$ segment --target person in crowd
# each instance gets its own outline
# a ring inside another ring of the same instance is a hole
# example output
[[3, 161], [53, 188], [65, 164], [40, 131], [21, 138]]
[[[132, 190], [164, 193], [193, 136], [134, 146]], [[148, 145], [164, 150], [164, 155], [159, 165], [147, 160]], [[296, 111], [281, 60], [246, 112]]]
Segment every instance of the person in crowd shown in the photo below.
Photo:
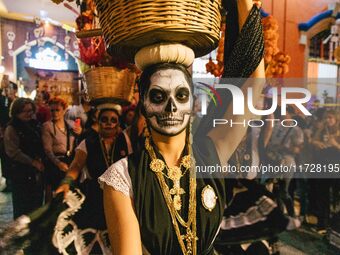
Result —
[[35, 98], [35, 102], [37, 109], [36, 114], [36, 118], [37, 120], [41, 125], [47, 121], [51, 120], [51, 114], [50, 109], [48, 105], [48, 100], [49, 102], [50, 97], [49, 93], [45, 91], [41, 91], [43, 92], [38, 92]]
[[122, 123], [121, 127], [124, 129], [132, 125], [135, 115], [136, 110], [135, 112], [136, 106], [134, 105], [130, 105], [124, 112], [123, 110], [122, 117]]
[[310, 201], [308, 197], [309, 190], [308, 189], [308, 182], [309, 184], [308, 177], [309, 177], [305, 172], [306, 169], [305, 164], [309, 164], [313, 163], [313, 148], [311, 144], [312, 140], [312, 131], [311, 127], [308, 127], [308, 117], [299, 115], [301, 116], [295, 116], [295, 120], [297, 121], [297, 125], [302, 129], [304, 137], [304, 142], [300, 152], [296, 155], [295, 159], [298, 166], [300, 166], [303, 171], [298, 173], [295, 180], [297, 191], [298, 199], [299, 197], [300, 207], [299, 217], [302, 222], [306, 222], [306, 216], [308, 212], [309, 203]]
[[84, 131], [83, 131], [79, 140], [81, 141], [85, 139], [90, 136], [99, 134], [98, 133], [99, 126], [98, 119], [98, 114], [99, 112], [97, 108], [95, 107], [91, 107], [91, 111], [90, 109], [87, 113], [87, 120], [85, 124]]
[[[100, 243], [108, 244], [108, 239], [107, 241], [101, 233], [107, 233], [103, 205], [103, 193], [99, 186], [97, 179], [107, 168], [115, 162], [114, 155], [114, 151], [116, 144], [116, 138], [119, 125], [119, 119], [121, 108], [120, 106], [111, 104], [98, 105], [98, 123], [99, 129], [97, 135], [88, 136], [77, 146], [75, 157], [68, 170], [65, 178], [60, 186], [55, 193], [64, 192], [65, 197], [73, 184], [78, 180], [80, 189], [84, 194], [86, 198], [81, 210], [74, 215], [70, 220], [76, 224], [78, 229], [80, 229], [84, 232], [91, 231], [104, 240]], [[93, 249], [89, 254], [101, 254], [105, 251], [104, 247], [98, 246]], [[77, 251], [81, 251], [79, 247], [76, 247]], [[81, 235], [77, 238], [83, 238]]]
[[[215, 178], [214, 173], [207, 178], [198, 178], [197, 167], [217, 165], [225, 166], [246, 132], [246, 127], [240, 126], [231, 128], [226, 125], [213, 128], [211, 120], [215, 117], [240, 121], [240, 116], [233, 115], [225, 93], [220, 93], [223, 106], [219, 107], [210, 104], [207, 115], [202, 119], [195, 133], [195, 137], [191, 140], [192, 131], [190, 127], [193, 104], [193, 86], [191, 76], [184, 65], [177, 63], [150, 62], [144, 69], [139, 80], [139, 90], [142, 107], [142, 112], [146, 119], [145, 142], [138, 151], [116, 162], [99, 178], [104, 190], [104, 207], [113, 253], [121, 254], [214, 254], [214, 239], [219, 231], [226, 203], [226, 186], [224, 178]], [[264, 69], [261, 63], [261, 45], [252, 44], [260, 47], [249, 51], [256, 54], [236, 68], [230, 61], [225, 67], [226, 77], [249, 77], [253, 72], [253, 77], [263, 77]], [[242, 41], [244, 47], [251, 47], [251, 40], [260, 41], [256, 36], [262, 33], [254, 33], [260, 23], [243, 23], [248, 15], [259, 18], [258, 10], [252, 6], [252, 1], [243, 0], [238, 2], [241, 11], [239, 16], [243, 35], [248, 34], [251, 39]], [[263, 190], [264, 204], [271, 204], [262, 212], [272, 219], [271, 224], [272, 229], [281, 228], [288, 224], [288, 219], [282, 222], [273, 218], [282, 216], [273, 200], [266, 196], [268, 192]], [[249, 227], [244, 216], [226, 225], [226, 232], [237, 223], [244, 232]], [[258, 100], [263, 84], [253, 83], [256, 92], [253, 100]], [[255, 205], [259, 199], [256, 192], [251, 192]], [[243, 51], [230, 53], [242, 59]], [[234, 50], [244, 48], [235, 46]], [[257, 216], [253, 222], [259, 222]], [[178, 52], [175, 48], [171, 53]], [[246, 90], [247, 85], [241, 88]]]
[[89, 102], [82, 98], [81, 99], [81, 104], [79, 105], [72, 105], [67, 111], [65, 115], [65, 118], [67, 122], [71, 125], [78, 119], [80, 119], [81, 128], [82, 127], [84, 127], [88, 117], [87, 112], [91, 110], [91, 106]]
[[115, 148], [115, 157], [116, 159], [120, 159], [125, 157], [133, 153], [133, 151], [139, 151], [139, 147], [142, 143], [143, 141], [143, 137], [144, 129], [146, 125], [145, 118], [142, 113], [141, 110], [141, 104], [138, 104], [135, 110], [134, 118], [131, 125], [129, 126], [120, 133], [117, 138], [117, 144]]
[[[269, 143], [267, 149], [267, 153], [270, 164], [286, 166], [290, 169], [284, 173], [280, 173], [281, 177], [279, 177], [277, 181], [278, 191], [277, 189], [279, 199], [277, 200], [282, 208], [284, 203], [287, 210], [289, 216], [295, 216], [294, 206], [293, 199], [289, 193], [289, 187], [292, 179], [294, 175], [294, 168], [296, 165], [295, 156], [300, 153], [304, 142], [304, 137], [302, 129], [298, 126], [294, 126], [293, 120], [295, 115], [295, 109], [291, 106], [287, 107], [286, 115], [280, 119], [286, 119], [286, 125], [291, 127], [285, 127], [278, 121], [274, 127], [272, 135]], [[270, 161], [270, 155], [274, 154], [279, 155], [281, 157], [277, 160]]]
[[11, 119], [5, 131], [4, 139], [5, 151], [11, 161], [10, 173], [12, 182], [12, 195], [14, 218], [28, 213], [42, 205], [43, 197], [43, 186], [41, 174], [44, 171], [45, 167], [43, 163], [44, 157], [43, 147], [41, 142], [40, 129], [37, 123], [33, 118], [33, 115], [35, 111], [35, 106], [32, 100], [24, 98], [17, 98], [12, 104], [10, 110]]
[[8, 96], [7, 93], [7, 88], [3, 87], [0, 90], [0, 158], [1, 172], [0, 181], [2, 184], [3, 182], [2, 189], [7, 188], [9, 188], [6, 190], [10, 190], [10, 185], [9, 172], [8, 174], [9, 168], [9, 164], [7, 156], [5, 152], [4, 145], [4, 135], [6, 127], [10, 119], [9, 112], [11, 101]]
[[[315, 136], [315, 140], [312, 141], [312, 143], [315, 147], [315, 159], [317, 163], [323, 166], [326, 165], [339, 163], [340, 153], [340, 131], [338, 117], [338, 113], [333, 110], [329, 110], [325, 113], [324, 126]], [[336, 180], [325, 178], [323, 179], [318, 179], [313, 181], [313, 185], [312, 187], [317, 189], [317, 192], [314, 193], [314, 197], [316, 209], [316, 215], [318, 219], [317, 231], [320, 231], [321, 233], [325, 233], [325, 229], [328, 227], [330, 215], [330, 189], [332, 186], [332, 189], [338, 191], [338, 189], [335, 184], [337, 183]]]
[[10, 119], [9, 114], [10, 104], [11, 106], [12, 101], [8, 96], [6, 91], [8, 90], [6, 89], [1, 89], [0, 92], [0, 136], [1, 134], [3, 135], [8, 122], [9, 122]]
[[54, 98], [49, 101], [49, 105], [53, 119], [44, 123], [42, 129], [42, 139], [45, 152], [49, 161], [46, 171], [46, 201], [49, 201], [52, 197], [52, 190], [55, 190], [59, 185], [61, 181], [65, 176], [65, 172], [67, 171], [72, 160], [73, 159], [75, 143], [75, 137], [81, 133], [81, 127], [71, 128], [65, 120], [64, 117], [67, 107], [67, 103], [61, 98]]

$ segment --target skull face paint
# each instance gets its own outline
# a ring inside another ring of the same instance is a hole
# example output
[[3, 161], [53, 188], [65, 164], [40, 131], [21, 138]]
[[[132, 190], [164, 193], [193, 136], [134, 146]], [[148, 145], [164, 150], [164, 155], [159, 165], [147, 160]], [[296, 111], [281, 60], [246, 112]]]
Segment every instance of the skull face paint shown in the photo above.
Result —
[[189, 123], [192, 110], [193, 98], [191, 89], [185, 77], [184, 73], [176, 69], [165, 69], [155, 72], [150, 79], [150, 86], [144, 98], [144, 107], [146, 114], [147, 120], [152, 129], [163, 135], [172, 136], [179, 134], [186, 128]]

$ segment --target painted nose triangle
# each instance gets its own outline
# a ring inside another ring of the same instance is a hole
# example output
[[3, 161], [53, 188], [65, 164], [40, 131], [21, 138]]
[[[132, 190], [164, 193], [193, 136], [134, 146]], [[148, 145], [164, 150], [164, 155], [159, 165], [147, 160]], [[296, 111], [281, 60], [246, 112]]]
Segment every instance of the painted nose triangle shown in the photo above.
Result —
[[177, 110], [176, 104], [175, 103], [173, 99], [171, 97], [168, 101], [168, 102], [165, 109], [166, 112], [176, 112]]

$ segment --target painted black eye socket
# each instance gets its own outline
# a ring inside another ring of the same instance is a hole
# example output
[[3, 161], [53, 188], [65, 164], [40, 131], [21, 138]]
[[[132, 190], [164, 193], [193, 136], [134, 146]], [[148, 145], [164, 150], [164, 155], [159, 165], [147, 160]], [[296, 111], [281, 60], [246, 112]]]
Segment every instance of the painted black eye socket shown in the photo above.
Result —
[[176, 90], [176, 98], [179, 102], [184, 103], [188, 102], [188, 101], [190, 97], [190, 92], [188, 88], [180, 88], [180, 90], [179, 88], [177, 92]]
[[165, 92], [159, 89], [151, 89], [149, 93], [150, 101], [155, 104], [160, 104], [165, 102], [167, 98], [167, 96]]

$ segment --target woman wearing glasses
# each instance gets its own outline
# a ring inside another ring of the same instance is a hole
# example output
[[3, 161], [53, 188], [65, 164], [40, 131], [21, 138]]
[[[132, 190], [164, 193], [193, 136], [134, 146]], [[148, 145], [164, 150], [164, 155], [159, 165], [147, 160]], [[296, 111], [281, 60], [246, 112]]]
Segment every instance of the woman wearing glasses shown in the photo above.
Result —
[[[104, 254], [108, 249], [106, 246], [108, 243], [105, 219], [104, 215], [102, 190], [100, 188], [97, 180], [99, 176], [103, 174], [108, 167], [113, 164], [116, 158], [114, 154], [116, 137], [119, 129], [119, 117], [121, 110], [120, 106], [112, 104], [104, 104], [97, 107], [99, 111], [98, 117], [99, 127], [98, 135], [90, 136], [83, 140], [76, 149], [74, 161], [71, 164], [66, 176], [61, 185], [56, 192], [62, 192], [66, 195], [70, 188], [78, 178], [80, 182], [79, 187], [81, 191], [87, 197], [82, 205], [82, 209], [75, 214], [70, 221], [72, 226], [77, 226], [81, 233], [92, 233], [92, 237], [86, 236], [76, 236], [77, 234], [73, 237], [75, 250], [69, 254], [76, 252], [83, 255], [86, 249], [89, 254]], [[79, 244], [76, 240], [89, 238], [84, 246]], [[59, 249], [70, 245], [60, 241], [57, 245]], [[55, 236], [57, 231], [63, 232], [65, 230], [60, 228], [57, 221]], [[97, 246], [93, 244], [97, 242]]]
[[74, 155], [74, 145], [76, 136], [81, 133], [81, 129], [77, 128], [71, 128], [67, 123], [64, 118], [67, 107], [67, 103], [61, 98], [54, 98], [49, 101], [50, 110], [52, 117], [51, 121], [48, 121], [43, 124], [42, 131], [42, 137], [44, 149], [49, 161], [49, 165], [46, 171], [46, 201], [50, 201], [52, 197], [52, 190], [56, 190], [61, 181], [65, 177], [65, 173], [68, 169]]
[[43, 189], [41, 179], [41, 172], [45, 169], [42, 161], [44, 154], [42, 147], [39, 127], [33, 117], [35, 110], [35, 106], [32, 100], [24, 98], [17, 98], [12, 104], [10, 110], [11, 119], [5, 131], [4, 139], [5, 151], [10, 160], [11, 166], [10, 171], [10, 175], [12, 182], [12, 187], [13, 191], [12, 195], [14, 218], [16, 218], [24, 214], [27, 214], [42, 205]]

